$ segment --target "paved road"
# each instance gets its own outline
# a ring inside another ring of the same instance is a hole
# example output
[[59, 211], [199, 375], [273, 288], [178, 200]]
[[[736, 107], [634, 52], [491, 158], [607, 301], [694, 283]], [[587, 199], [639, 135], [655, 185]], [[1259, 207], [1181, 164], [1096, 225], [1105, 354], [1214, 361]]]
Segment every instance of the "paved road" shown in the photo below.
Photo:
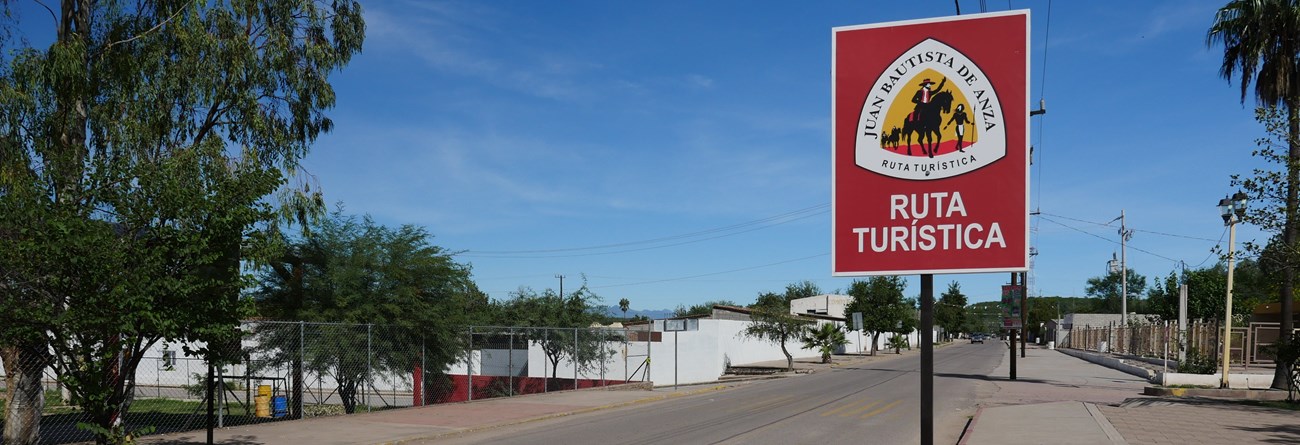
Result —
[[[426, 442], [444, 444], [494, 443], [507, 444], [565, 443], [646, 444], [701, 443], [746, 444], [915, 443], [919, 441], [919, 355], [907, 355], [893, 361], [877, 361], [855, 367], [845, 367], [798, 377], [752, 383], [738, 388], [638, 406], [517, 425]], [[936, 443], [955, 443], [979, 397], [992, 392], [986, 378], [998, 366], [1007, 349], [1000, 341], [974, 345], [960, 343], [935, 350]]]

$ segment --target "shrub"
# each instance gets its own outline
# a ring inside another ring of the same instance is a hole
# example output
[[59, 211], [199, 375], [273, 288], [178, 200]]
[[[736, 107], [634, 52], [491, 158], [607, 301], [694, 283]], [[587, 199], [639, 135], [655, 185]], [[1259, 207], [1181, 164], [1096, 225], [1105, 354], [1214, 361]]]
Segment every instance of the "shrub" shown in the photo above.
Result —
[[1217, 370], [1215, 358], [1202, 353], [1197, 349], [1193, 347], [1187, 351], [1185, 360], [1178, 365], [1177, 372], [1181, 373], [1202, 374], [1214, 374]]

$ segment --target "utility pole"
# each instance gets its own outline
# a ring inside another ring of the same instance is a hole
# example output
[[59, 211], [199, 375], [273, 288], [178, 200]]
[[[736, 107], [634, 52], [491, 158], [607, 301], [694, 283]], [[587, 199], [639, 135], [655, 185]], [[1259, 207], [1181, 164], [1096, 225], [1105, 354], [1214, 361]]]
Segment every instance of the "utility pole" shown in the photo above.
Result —
[[562, 300], [564, 298], [563, 285], [565, 275], [561, 274], [556, 274], [555, 277], [559, 279], [559, 295]]
[[[1021, 331], [1023, 334], [1027, 329], [1027, 297], [1028, 289], [1025, 285], [1027, 282], [1027, 273], [1020, 273], [1021, 280], [1020, 281], [1024, 289], [1021, 290], [1020, 301], [1021, 311], [1020, 309]], [[1021, 340], [1021, 359], [1026, 357], [1026, 341], [1023, 337]]]
[[1131, 239], [1132, 231], [1126, 228], [1126, 219], [1124, 210], [1122, 208], [1121, 216], [1111, 221], [1112, 222], [1118, 220], [1122, 223], [1119, 232], [1121, 239], [1121, 258], [1120, 262], [1121, 286], [1121, 311], [1122, 315], [1121, 322], [1121, 327], [1126, 327], [1127, 323], [1127, 290], [1126, 241]]
[[[1018, 333], [1016, 329], [1011, 329], [1009, 332], [1010, 360], [1010, 380], [1016, 380], [1017, 376], [1016, 357], [1015, 351], [1016, 345], [1016, 337]], [[1017, 282], [1018, 273], [1013, 272], [1011, 275], [1011, 287], [1013, 293]]]

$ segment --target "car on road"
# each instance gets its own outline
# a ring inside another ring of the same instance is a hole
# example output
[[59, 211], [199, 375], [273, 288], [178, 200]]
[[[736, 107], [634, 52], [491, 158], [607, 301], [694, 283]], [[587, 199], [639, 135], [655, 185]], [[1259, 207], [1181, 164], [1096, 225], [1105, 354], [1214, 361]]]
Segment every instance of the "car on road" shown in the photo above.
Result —
[[977, 343], [983, 344], [984, 342], [984, 336], [981, 334], [975, 334], [970, 337], [970, 340], [972, 344]]

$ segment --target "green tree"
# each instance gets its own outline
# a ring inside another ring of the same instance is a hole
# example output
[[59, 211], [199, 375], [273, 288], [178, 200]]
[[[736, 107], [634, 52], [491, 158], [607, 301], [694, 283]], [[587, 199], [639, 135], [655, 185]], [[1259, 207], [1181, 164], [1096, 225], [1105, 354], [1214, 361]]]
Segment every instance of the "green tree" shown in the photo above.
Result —
[[945, 335], [950, 338], [953, 333], [961, 332], [966, 324], [966, 314], [967, 298], [961, 291], [959, 282], [952, 281], [935, 306], [935, 318], [938, 325], [944, 329]]
[[[1233, 182], [1243, 185], [1255, 199], [1265, 199], [1282, 205], [1269, 207], [1266, 211], [1254, 210], [1246, 221], [1258, 225], [1266, 232], [1273, 233], [1286, 254], [1281, 255], [1279, 299], [1281, 308], [1280, 332], [1291, 332], [1293, 328], [1293, 295], [1297, 261], [1296, 247], [1300, 221], [1300, 37], [1300, 5], [1290, 0], [1232, 0], [1218, 10], [1207, 34], [1206, 46], [1223, 45], [1224, 55], [1219, 75], [1230, 81], [1240, 76], [1241, 102], [1245, 102], [1253, 80], [1256, 103], [1270, 109], [1260, 113], [1271, 133], [1284, 143], [1265, 143], [1255, 154], [1284, 167], [1284, 171], [1264, 172], [1249, 180]], [[1271, 387], [1279, 389], [1286, 388], [1289, 383], [1289, 372], [1279, 361]], [[1276, 111], [1279, 105], [1286, 111], [1285, 119]]]
[[693, 305], [688, 308], [683, 305], [678, 305], [673, 312], [673, 317], [682, 317], [702, 315], [708, 315], [712, 313], [713, 307], [717, 305], [728, 306], [738, 306], [735, 302], [728, 300], [715, 300]]
[[787, 287], [787, 295], [766, 292], [759, 295], [756, 304], [751, 306], [751, 323], [741, 332], [742, 336], [763, 340], [777, 344], [787, 360], [787, 370], [794, 370], [793, 358], [786, 345], [789, 341], [802, 338], [803, 333], [808, 327], [809, 322], [790, 313], [789, 297], [796, 294], [789, 292], [792, 287]]
[[[289, 240], [282, 254], [259, 269], [259, 284], [252, 293], [260, 315], [269, 319], [352, 324], [340, 326], [314, 326], [304, 352], [285, 345], [299, 345], [299, 330], [278, 324], [259, 326], [255, 332], [261, 350], [270, 357], [265, 366], [279, 366], [289, 363], [320, 374], [334, 376], [346, 413], [355, 412], [358, 391], [373, 371], [388, 371], [402, 376], [423, 360], [426, 369], [440, 371], [464, 354], [463, 327], [489, 307], [487, 297], [473, 284], [470, 267], [456, 262], [448, 251], [430, 243], [432, 236], [422, 227], [407, 224], [394, 229], [377, 224], [370, 218], [345, 215], [339, 210], [314, 222], [305, 236]], [[295, 362], [300, 356], [305, 357], [305, 365]]]
[[599, 296], [589, 290], [584, 279], [583, 285], [563, 297], [550, 289], [538, 293], [529, 288], [524, 287], [512, 293], [512, 298], [502, 304], [498, 323], [506, 325], [551, 328], [546, 332], [536, 332], [525, 337], [528, 341], [541, 347], [551, 365], [552, 378], [557, 377], [559, 361], [566, 358], [580, 371], [588, 371], [599, 365], [614, 351], [602, 347], [602, 342], [610, 339], [606, 336], [594, 335], [587, 332], [592, 325], [603, 318], [602, 310], [598, 306], [601, 300]]
[[877, 353], [880, 334], [887, 332], [895, 332], [899, 324], [907, 322], [913, 315], [903, 295], [906, 284], [900, 276], [875, 276], [865, 280], [855, 280], [850, 286], [847, 294], [854, 298], [846, 307], [846, 313], [862, 312], [863, 316], [863, 330], [871, 333], [872, 343], [871, 350], [873, 356]]
[[630, 308], [630, 301], [626, 298], [621, 298], [618, 304], [620, 309], [623, 313], [623, 318], [626, 319], [627, 317], [627, 312]]
[[830, 323], [825, 323], [817, 327], [805, 330], [801, 339], [804, 348], [809, 349], [817, 349], [821, 355], [822, 363], [830, 364], [832, 360], [832, 354], [835, 350], [848, 344], [844, 329], [837, 325]]
[[[1093, 310], [1102, 313], [1120, 313], [1122, 308], [1121, 297], [1121, 291], [1122, 287], [1121, 276], [1118, 272], [1111, 272], [1104, 276], [1088, 278], [1084, 292], [1089, 296], [1098, 298], [1099, 307], [1093, 308]], [[1127, 269], [1127, 292], [1129, 305], [1133, 310], [1129, 313], [1136, 313], [1136, 309], [1141, 305], [1141, 296], [1145, 293], [1146, 283], [1146, 277], [1137, 273], [1131, 269]]]
[[[1200, 319], [1219, 320], [1223, 319], [1226, 290], [1226, 265], [1222, 262], [1209, 267], [1184, 271], [1181, 275], [1171, 272], [1161, 283], [1157, 283], [1148, 294], [1149, 307], [1152, 313], [1160, 315], [1164, 320], [1177, 320], [1179, 300], [1179, 285], [1186, 282], [1188, 288], [1188, 318], [1192, 320]], [[1234, 316], [1238, 317], [1249, 316], [1264, 295], [1253, 283], [1256, 275], [1260, 274], [1256, 263], [1250, 259], [1238, 263], [1234, 276], [1245, 279], [1234, 283]]]
[[[319, 201], [307, 188], [282, 188], [319, 134], [333, 127], [324, 113], [336, 100], [327, 79], [361, 49], [365, 24], [356, 1], [238, 3], [173, 1], [143, 2], [67, 0], [51, 23], [55, 41], [43, 49], [7, 37], [23, 34], [7, 9], [0, 33], [0, 179], [0, 284], [0, 354], [8, 364], [5, 444], [28, 444], [38, 436], [40, 404], [26, 404], [39, 384], [38, 366], [51, 365], [77, 405], [100, 430], [99, 443], [126, 436], [118, 422], [131, 406], [136, 366], [145, 350], [160, 340], [229, 345], [247, 304], [239, 298], [241, 261], [255, 258], [275, 216], [271, 198], [278, 189], [285, 208]], [[205, 348], [197, 352], [216, 362], [231, 360]]]

